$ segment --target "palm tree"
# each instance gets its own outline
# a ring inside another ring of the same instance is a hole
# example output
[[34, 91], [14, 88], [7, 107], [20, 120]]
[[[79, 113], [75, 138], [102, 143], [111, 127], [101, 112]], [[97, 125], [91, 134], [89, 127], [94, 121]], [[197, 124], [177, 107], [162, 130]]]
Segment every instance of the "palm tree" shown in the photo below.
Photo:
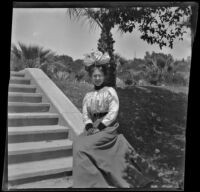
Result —
[[49, 76], [56, 76], [57, 78], [57, 72], [60, 71], [67, 71], [67, 67], [61, 62], [57, 61], [55, 61], [55, 58], [56, 54], [49, 49], [45, 49], [42, 47], [35, 45], [30, 45], [28, 46], [22, 43], [19, 43], [19, 48], [17, 48], [17, 46], [13, 44], [12, 46], [11, 53], [11, 64], [17, 67], [13, 68], [19, 70], [20, 70], [24, 68], [40, 68]]
[[[114, 58], [114, 51], [113, 47], [115, 40], [114, 42], [112, 35], [111, 30], [116, 25], [121, 33], [131, 32], [137, 28], [141, 34], [140, 38], [145, 41], [149, 44], [158, 44], [161, 50], [163, 46], [168, 46], [173, 49], [173, 43], [175, 38], [179, 37], [179, 40], [183, 40], [183, 35], [185, 32], [184, 26], [187, 27], [189, 26], [179, 21], [184, 17], [189, 17], [191, 14], [191, 8], [187, 5], [179, 6], [174, 9], [171, 5], [167, 6], [159, 6], [147, 7], [144, 2], [143, 7], [136, 7], [138, 6], [130, 7], [123, 5], [120, 7], [96, 8], [68, 8], [68, 15], [78, 20], [82, 18], [89, 22], [90, 26], [93, 28], [98, 26], [101, 30], [100, 38], [98, 41], [98, 50], [102, 52], [108, 52], [111, 58], [109, 67], [108, 78], [108, 83], [112, 86], [116, 86], [116, 66]], [[193, 19], [193, 26], [195, 26], [195, 19]], [[196, 10], [198, 6], [195, 5]]]
[[36, 67], [40, 67], [42, 63], [46, 62], [44, 61], [48, 61], [52, 60], [55, 55], [55, 53], [48, 49], [43, 49], [45, 48], [35, 45], [30, 45], [28, 46], [24, 44], [19, 42], [19, 44], [18, 42], [19, 48], [17, 48], [17, 46], [13, 44], [12, 46], [12, 50], [11, 51], [13, 55], [23, 63], [25, 68], [27, 67], [31, 68]]
[[115, 41], [113, 39], [112, 35], [111, 30], [114, 26], [115, 22], [113, 18], [108, 16], [111, 9], [107, 8], [69, 8], [67, 13], [70, 17], [70, 19], [73, 18], [77, 20], [84, 19], [86, 19], [82, 21], [88, 21], [92, 29], [96, 28], [97, 26], [101, 29], [101, 33], [100, 38], [98, 42], [98, 50], [102, 52], [103, 53], [108, 52], [109, 55], [111, 59], [109, 64], [108, 77], [107, 81], [108, 85], [113, 86], [117, 85], [116, 84], [116, 66], [115, 62], [113, 45]]

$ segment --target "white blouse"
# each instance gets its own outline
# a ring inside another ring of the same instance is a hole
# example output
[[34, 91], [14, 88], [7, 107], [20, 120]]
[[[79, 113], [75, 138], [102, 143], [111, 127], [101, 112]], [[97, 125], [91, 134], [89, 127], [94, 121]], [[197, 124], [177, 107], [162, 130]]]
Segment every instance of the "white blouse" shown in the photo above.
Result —
[[93, 123], [92, 120], [92, 118], [93, 114], [97, 113], [101, 113], [108, 112], [104, 117], [102, 121], [102, 123], [106, 126], [110, 125], [117, 117], [119, 109], [119, 99], [117, 94], [114, 88], [110, 87], [103, 87], [103, 88], [99, 90], [95, 90], [86, 94], [83, 100], [83, 106], [82, 111], [83, 117], [83, 121], [85, 125], [88, 123]]

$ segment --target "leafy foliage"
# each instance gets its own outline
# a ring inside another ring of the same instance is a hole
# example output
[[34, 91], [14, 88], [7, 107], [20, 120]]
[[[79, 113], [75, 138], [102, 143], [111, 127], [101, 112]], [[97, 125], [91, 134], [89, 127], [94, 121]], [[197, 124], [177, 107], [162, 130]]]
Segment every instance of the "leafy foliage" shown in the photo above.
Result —
[[168, 54], [168, 55], [162, 53], [158, 53], [152, 52], [152, 54], [149, 54], [147, 51], [146, 54], [144, 58], [145, 62], [145, 78], [152, 84], [156, 85], [161, 83], [174, 84], [184, 85], [185, 86], [189, 84], [182, 74], [178, 73], [178, 70], [182, 69], [183, 70], [189, 69], [190, 63], [186, 62], [185, 61], [185, 65], [188, 67], [184, 69], [183, 61], [182, 63], [181, 61], [182, 67], [178, 61], [175, 62], [172, 56], [173, 55]]
[[19, 47], [18, 49], [17, 46], [13, 44], [12, 47], [11, 51], [12, 53], [12, 58], [16, 58], [14, 59], [20, 62], [21, 66], [24, 66], [21, 68], [28, 68], [39, 67], [46, 62], [52, 62], [53, 59], [55, 55], [51, 50], [47, 49], [45, 49], [36, 45], [30, 45], [28, 46], [22, 43], [18, 43]]
[[183, 35], [188, 25], [185, 25], [185, 21], [189, 19], [191, 15], [191, 9], [188, 5], [188, 7], [174, 7], [167, 6], [163, 7], [145, 7], [147, 8], [137, 7], [127, 8], [127, 7], [116, 10], [119, 16], [116, 22], [119, 26], [119, 30], [123, 32], [131, 32], [137, 27], [142, 34], [140, 38], [150, 44], [158, 44], [162, 50], [162, 46], [168, 46], [173, 49], [173, 43], [176, 37], [180, 39], [178, 40], [183, 40]]
[[[10, 63], [10, 67], [11, 71], [19, 71], [23, 69], [24, 69], [24, 65], [21, 61], [20, 56], [19, 58], [17, 54], [16, 56], [13, 52], [11, 52]], [[15, 53], [18, 54], [18, 52]]]
[[72, 71], [76, 73], [79, 72], [79, 71], [84, 69], [83, 60], [79, 59], [75, 60], [71, 65], [72, 66], [70, 66]]
[[57, 61], [63, 63], [69, 70], [70, 73], [70, 67], [73, 62], [73, 58], [67, 55], [56, 55], [55, 57], [55, 61]]
[[89, 77], [88, 72], [87, 72], [83, 69], [81, 69], [78, 73], [77, 72], [75, 77], [77, 81], [91, 83], [91, 79]]
[[[124, 88], [124, 82], [126, 86], [139, 85], [145, 85], [150, 84], [159, 85], [162, 83], [170, 85], [179, 85], [188, 86], [189, 82], [189, 73], [190, 71], [191, 57], [186, 60], [176, 60], [175, 62], [171, 54], [157, 53], [153, 52], [151, 53], [147, 52], [143, 59], [137, 58], [127, 60], [119, 54], [114, 54], [114, 61], [117, 67], [116, 75]], [[50, 78], [54, 77], [61, 80], [65, 80], [67, 79], [88, 82], [86, 83], [91, 83], [87, 73], [84, 68], [83, 61], [82, 59], [73, 60], [73, 58], [67, 55], [58, 55], [52, 54], [51, 50], [45, 50], [37, 46], [32, 47], [21, 44], [23, 48], [19, 49], [14, 45], [12, 46], [11, 57], [11, 70], [15, 70], [18, 71], [23, 69], [26, 67], [37, 67], [42, 69]], [[43, 53], [35, 54], [41, 51], [45, 51]]]
[[183, 40], [183, 36], [187, 27], [189, 27], [188, 21], [190, 21], [191, 15], [191, 7], [187, 6], [173, 7], [169, 6], [161, 7], [127, 7], [123, 6], [118, 8], [68, 8], [68, 14], [72, 17], [78, 19], [82, 18], [82, 17], [86, 18], [93, 27], [95, 24], [101, 28], [101, 33], [100, 38], [98, 41], [98, 49], [103, 52], [108, 52], [111, 58], [109, 70], [109, 74], [108, 83], [111, 86], [115, 86], [116, 82], [116, 64], [114, 58], [114, 50], [113, 46], [114, 42], [111, 32], [111, 30], [114, 26], [118, 26], [119, 31], [123, 33], [130, 32], [137, 28], [141, 33], [140, 38], [148, 43], [153, 44], [158, 44], [162, 50], [162, 46], [168, 46], [173, 49], [173, 43], [176, 37], [180, 39], [178, 40]]
[[[175, 93], [166, 89], [155, 87], [146, 86], [141, 89], [140, 87], [131, 87], [124, 89], [117, 88], [117, 92], [121, 103], [118, 118], [120, 126], [119, 129], [119, 133], [122, 133], [138, 153], [155, 169], [159, 172], [160, 181], [156, 183], [156, 187], [164, 187], [177, 188], [183, 185], [184, 177], [185, 138], [187, 101], [187, 95], [182, 93]], [[57, 79], [53, 79], [54, 81], [76, 106], [82, 112], [82, 101], [86, 93], [92, 90], [92, 85], [87, 83], [70, 81], [58, 81]]]
[[[25, 68], [40, 68], [50, 77], [55, 76], [59, 79], [58, 72], [62, 71], [67, 72], [68, 72], [68, 68], [64, 65], [62, 61], [64, 60], [65, 61], [67, 57], [63, 57], [61, 56], [59, 61], [59, 57], [53, 52], [49, 49], [45, 49], [42, 47], [35, 45], [30, 45], [28, 46], [22, 43], [19, 43], [19, 48], [17, 48], [17, 46], [13, 44], [12, 46], [11, 53], [11, 70], [17, 70], [15, 71], [21, 70]], [[72, 58], [68, 58], [68, 60], [73, 61]]]
[[168, 85], [173, 86], [171, 85], [187, 86], [189, 85], [189, 81], [190, 67], [191, 61], [189, 57], [187, 60], [174, 60], [174, 58], [169, 54], [159, 53], [151, 52], [153, 53], [146, 52], [146, 54], [143, 59], [134, 58], [133, 60], [123, 60], [123, 63], [119, 62], [117, 69], [117, 77], [124, 81], [128, 86], [131, 85], [147, 85], [151, 84], [156, 85]]

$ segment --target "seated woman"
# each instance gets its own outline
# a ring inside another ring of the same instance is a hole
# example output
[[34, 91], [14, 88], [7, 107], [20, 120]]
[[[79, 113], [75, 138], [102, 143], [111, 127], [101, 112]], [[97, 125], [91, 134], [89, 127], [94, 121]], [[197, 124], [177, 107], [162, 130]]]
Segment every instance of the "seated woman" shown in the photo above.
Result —
[[106, 86], [105, 81], [107, 70], [107, 65], [109, 61], [109, 56], [100, 52], [94, 52], [85, 58], [84, 62], [94, 85], [94, 90], [86, 94], [83, 101], [83, 119], [85, 126], [84, 132], [74, 141], [73, 148], [73, 188], [104, 188], [117, 187], [115, 188], [145, 187], [150, 186], [152, 180], [149, 176], [150, 168], [146, 162], [136, 153], [134, 149], [127, 141], [122, 134], [118, 134], [117, 131], [119, 124], [117, 121], [117, 117], [119, 109], [119, 101], [118, 96], [114, 88]]

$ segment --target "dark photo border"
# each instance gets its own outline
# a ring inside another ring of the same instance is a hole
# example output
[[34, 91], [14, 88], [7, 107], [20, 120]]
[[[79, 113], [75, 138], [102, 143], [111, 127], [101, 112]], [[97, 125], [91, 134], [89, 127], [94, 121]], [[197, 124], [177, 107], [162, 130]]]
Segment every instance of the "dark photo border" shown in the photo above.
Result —
[[[180, 6], [189, 5], [194, 6], [194, 12], [192, 22], [192, 27], [194, 28], [195, 34], [194, 41], [192, 45], [192, 59], [190, 75], [190, 79], [188, 99], [188, 112], [187, 116], [186, 139], [185, 173], [185, 183], [184, 190], [194, 189], [194, 186], [200, 182], [194, 182], [195, 178], [194, 174], [195, 170], [191, 171], [193, 165], [197, 167], [199, 166], [198, 163], [194, 162], [193, 159], [196, 159], [198, 155], [198, 145], [193, 141], [199, 141], [199, 134], [194, 132], [198, 130], [199, 124], [197, 115], [199, 114], [199, 109], [197, 106], [199, 100], [198, 93], [198, 86], [199, 79], [197, 79], [199, 71], [197, 68], [200, 64], [199, 63], [199, 43], [200, 41], [199, 36], [200, 32], [199, 27], [199, 19], [197, 20], [199, 16], [198, 12], [199, 8], [198, 2], [190, 2], [186, 1], [170, 2], [142, 1], [144, 2], [136, 1], [125, 1], [121, 2], [113, 1], [83, 1], [53, 2], [49, 1], [37, 2], [24, 2], [10, 1], [5, 5], [6, 9], [5, 13], [1, 17], [3, 21], [2, 25], [4, 34], [1, 36], [4, 41], [2, 45], [3, 49], [2, 55], [3, 61], [1, 61], [1, 65], [5, 69], [1, 69], [1, 82], [3, 82], [3, 90], [0, 94], [1, 98], [0, 100], [1, 104], [0, 105], [2, 110], [1, 115], [1, 132], [0, 137], [1, 151], [0, 155], [1, 159], [2, 191], [7, 191], [7, 119], [8, 87], [10, 75], [10, 69], [9, 65], [10, 61], [11, 37], [12, 27], [12, 8], [58, 8], [81, 7], [115, 7], [123, 5], [134, 6], [134, 5], [141, 6], [150, 6], [167, 5]], [[45, 189], [29, 189], [9, 190], [12, 191], [93, 191], [94, 189], [71, 189], [61, 188]], [[95, 191], [136, 191], [133, 189], [95, 189]], [[162, 189], [162, 191], [172, 191], [177, 189]], [[149, 191], [160, 191], [160, 189], [152, 189]], [[196, 140], [194, 136], [198, 137]], [[144, 189], [139, 191], [145, 191]], [[4, 9], [4, 6], [1, 7]], [[198, 178], [198, 174], [196, 177]]]

